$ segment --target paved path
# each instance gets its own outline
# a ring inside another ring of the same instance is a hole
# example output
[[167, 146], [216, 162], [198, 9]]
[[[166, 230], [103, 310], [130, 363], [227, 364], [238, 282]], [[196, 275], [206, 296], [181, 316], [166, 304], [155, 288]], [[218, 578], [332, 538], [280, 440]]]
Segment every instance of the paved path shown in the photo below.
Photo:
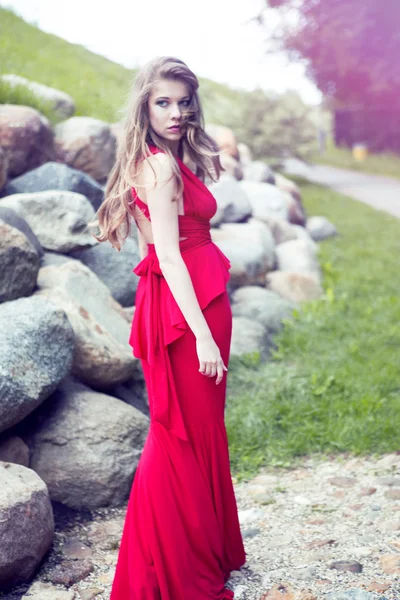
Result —
[[365, 174], [360, 172], [322, 165], [309, 165], [296, 159], [288, 159], [285, 164], [285, 172], [289, 175], [297, 175], [305, 178], [313, 182], [327, 186], [354, 199], [359, 200], [379, 210], [385, 211], [394, 216], [400, 218], [400, 181], [389, 177]]

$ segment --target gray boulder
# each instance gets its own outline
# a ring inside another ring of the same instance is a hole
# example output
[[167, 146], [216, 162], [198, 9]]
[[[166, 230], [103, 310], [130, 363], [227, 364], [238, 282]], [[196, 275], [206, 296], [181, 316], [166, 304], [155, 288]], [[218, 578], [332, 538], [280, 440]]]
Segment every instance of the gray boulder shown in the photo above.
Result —
[[236, 180], [226, 176], [222, 176], [218, 182], [208, 185], [209, 189], [216, 199], [217, 203], [217, 212], [211, 220], [211, 225], [215, 226], [222, 222], [240, 222], [245, 220], [252, 215], [252, 209], [247, 197]]
[[319, 279], [321, 275], [321, 271], [316, 252], [308, 240], [302, 239], [297, 239], [295, 240], [291, 240], [278, 245], [276, 248], [276, 252], [278, 261], [278, 269], [284, 271], [315, 274]]
[[306, 223], [306, 228], [313, 240], [318, 241], [337, 235], [337, 229], [326, 217], [322, 216], [313, 216], [308, 219]]
[[255, 286], [245, 286], [236, 290], [232, 295], [232, 314], [236, 317], [245, 317], [254, 321], [261, 323], [267, 330], [271, 334], [277, 333], [282, 327], [282, 319], [289, 318], [296, 304], [284, 299], [279, 294], [261, 287]]
[[231, 265], [230, 274], [230, 279], [228, 283], [228, 288], [230, 292], [239, 287], [245, 285], [259, 284], [263, 285], [265, 281], [265, 276], [268, 271], [268, 257], [263, 246], [258, 239], [241, 238], [238, 240], [232, 232], [219, 229], [212, 229], [211, 232], [212, 239], [230, 261]]
[[279, 244], [290, 240], [299, 237], [293, 225], [287, 221], [281, 218], [272, 216], [262, 220], [267, 224], [270, 229], [273, 236], [276, 244]]
[[253, 217], [265, 221], [272, 216], [288, 220], [289, 216], [289, 206], [292, 201], [292, 198], [289, 193], [283, 191], [272, 184], [253, 181], [243, 180], [238, 183], [247, 196], [252, 208]]
[[320, 250], [319, 246], [312, 238], [310, 234], [305, 227], [296, 224], [292, 224], [291, 226], [294, 233], [297, 239], [303, 240], [307, 245], [309, 245], [312, 250], [315, 254], [318, 254]]
[[94, 209], [84, 195], [73, 192], [66, 192], [55, 190], [50, 190], [42, 192], [17, 194], [0, 199], [0, 206], [4, 206], [12, 209], [25, 219], [34, 232], [43, 248], [64, 253], [68, 253], [79, 248], [91, 246], [99, 244], [87, 228], [87, 223], [94, 218]]
[[233, 318], [231, 346], [230, 350], [231, 356], [241, 357], [247, 354], [259, 353], [261, 360], [265, 360], [269, 354], [269, 350], [272, 345], [272, 342], [265, 327], [262, 324], [247, 317], [238, 316]]
[[275, 176], [273, 172], [270, 167], [261, 161], [255, 160], [257, 161], [252, 161], [245, 166], [243, 170], [244, 172], [244, 179], [250, 181], [263, 182], [271, 184], [275, 184]]
[[40, 259], [35, 249], [25, 236], [25, 235], [15, 228], [10, 226], [0, 219], [0, 261], [1, 267], [0, 290], [0, 303], [18, 298], [22, 296], [29, 296], [35, 287], [40, 263]]
[[5, 433], [1, 436], [0, 443], [0, 461], [13, 463], [28, 467], [29, 467], [29, 448], [22, 439], [22, 438], [15, 435], [10, 435]]
[[76, 509], [115, 505], [121, 505], [128, 498], [133, 478], [144, 444], [148, 432], [149, 420], [142, 412], [111, 396], [96, 392], [71, 377], [67, 377], [48, 401], [34, 416], [35, 422], [31, 428], [32, 433], [26, 437], [31, 453], [31, 467], [45, 482], [48, 487], [51, 499]]
[[231, 263], [231, 278], [229, 284], [229, 290], [245, 285], [259, 284], [264, 285], [266, 272], [274, 268], [276, 261], [274, 239], [268, 227], [264, 223], [252, 218], [248, 223], [232, 223], [222, 224], [219, 228], [211, 229], [211, 235], [213, 240], [229, 259]]
[[35, 249], [38, 256], [42, 258], [44, 251], [37, 237], [32, 230], [25, 219], [14, 210], [2, 204], [0, 199], [0, 217], [4, 222], [13, 227], [17, 229], [22, 233], [23, 233]]
[[7, 462], [0, 462], [0, 582], [0, 590], [6, 591], [19, 584], [29, 582], [37, 570], [43, 558], [52, 546], [54, 533], [54, 517], [47, 487], [43, 480], [32, 470], [23, 466]]
[[0, 304], [0, 431], [3, 431], [22, 420], [38, 406], [52, 393], [71, 368], [75, 343], [74, 333], [65, 313], [46, 299], [32, 296]]
[[0, 193], [0, 197], [20, 193], [31, 193], [40, 192], [48, 190], [57, 190], [75, 192], [84, 195], [92, 205], [95, 211], [97, 211], [104, 197], [103, 187], [95, 181], [92, 177], [81, 171], [72, 168], [62, 163], [51, 161], [22, 175], [11, 180]]
[[139, 277], [133, 272], [133, 268], [139, 263], [140, 259], [138, 245], [136, 241], [133, 237], [129, 237], [124, 244], [119, 252], [107, 243], [101, 243], [96, 245], [91, 248], [75, 251], [71, 253], [72, 257], [78, 259], [95, 273], [103, 283], [107, 286], [115, 300], [125, 307], [133, 306], [135, 300]]
[[46, 251], [43, 256], [41, 262], [41, 267], [54, 266], [61, 265], [67, 262], [81, 262], [77, 259], [73, 258], [69, 255], [60, 254], [56, 252]]
[[58, 266], [41, 267], [37, 284], [39, 289], [34, 295], [46, 297], [65, 311], [74, 330], [76, 343], [73, 364], [70, 371], [88, 385], [99, 390], [106, 390], [133, 377], [139, 369], [140, 363], [133, 355], [129, 345], [130, 323], [121, 305], [115, 301], [106, 285], [87, 267], [79, 261], [73, 260]]

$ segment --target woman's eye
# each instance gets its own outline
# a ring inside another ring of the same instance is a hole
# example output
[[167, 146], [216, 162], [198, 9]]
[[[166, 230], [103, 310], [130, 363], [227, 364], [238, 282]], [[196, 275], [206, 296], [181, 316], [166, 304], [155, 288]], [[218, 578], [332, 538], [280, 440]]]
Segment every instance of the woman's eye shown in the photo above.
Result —
[[161, 105], [160, 106], [164, 103], [165, 104], [168, 102], [166, 101], [159, 101], [158, 100], [157, 105]]
[[184, 107], [188, 107], [190, 104], [190, 100], [187, 100], [183, 101], [183, 104], [186, 106]]

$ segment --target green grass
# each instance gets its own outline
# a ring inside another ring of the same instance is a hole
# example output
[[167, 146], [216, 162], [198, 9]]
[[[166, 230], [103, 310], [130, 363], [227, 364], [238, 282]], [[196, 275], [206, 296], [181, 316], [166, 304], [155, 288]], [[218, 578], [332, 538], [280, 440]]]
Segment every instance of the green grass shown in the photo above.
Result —
[[[57, 36], [42, 31], [35, 26], [26, 22], [11, 10], [0, 7], [0, 74], [13, 73], [66, 92], [74, 100], [76, 107], [75, 115], [88, 115], [112, 123], [118, 121], [121, 116], [119, 111], [123, 106], [137, 70], [131, 70], [104, 57], [88, 50], [81, 45], [73, 44]], [[230, 125], [239, 117], [246, 93], [203, 78], [199, 78], [201, 98], [206, 122]], [[11, 103], [27, 105], [38, 109], [54, 124], [60, 120], [48, 107], [25, 89], [12, 90], [9, 85], [0, 82], [0, 103]]]
[[320, 261], [324, 275], [324, 297], [303, 305], [275, 339], [278, 347], [273, 362], [251, 367], [251, 359], [245, 367], [237, 360], [230, 365], [226, 419], [230, 448], [232, 471], [239, 480], [256, 473], [262, 465], [291, 466], [303, 455], [316, 453], [322, 455], [347, 452], [356, 455], [398, 451], [400, 444], [400, 291], [399, 267], [400, 245], [400, 220], [332, 191], [314, 185], [302, 183], [304, 205], [309, 215], [326, 215], [336, 226], [340, 235], [320, 243]]
[[387, 176], [400, 179], [400, 154], [389, 153], [373, 154], [369, 154], [365, 160], [361, 162], [354, 159], [351, 150], [346, 148], [341, 148], [335, 147], [331, 141], [327, 147], [326, 152], [322, 154], [315, 152], [311, 159], [312, 163], [325, 164], [332, 166], [355, 170], [361, 172], [372, 174]]
[[[76, 104], [76, 115], [88, 115], [111, 122], [118, 120], [117, 112], [134, 72], [86, 49], [80, 45], [72, 44], [54, 35], [46, 33], [26, 22], [9, 9], [0, 8], [0, 57], [1, 73], [14, 73], [61, 90], [71, 95]], [[31, 105], [29, 93], [25, 98], [21, 90], [16, 96], [3, 84], [0, 88], [0, 103], [18, 103]], [[44, 114], [54, 120], [45, 107]], [[41, 103], [34, 107], [41, 109]]]

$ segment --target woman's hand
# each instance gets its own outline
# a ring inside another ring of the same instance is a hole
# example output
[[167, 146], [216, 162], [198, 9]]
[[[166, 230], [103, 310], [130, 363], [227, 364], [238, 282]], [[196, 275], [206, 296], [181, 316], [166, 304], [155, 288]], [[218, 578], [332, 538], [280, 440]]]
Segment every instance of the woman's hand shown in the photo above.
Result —
[[209, 377], [213, 377], [217, 374], [216, 385], [220, 383], [223, 377], [223, 372], [228, 370], [223, 361], [219, 349], [212, 336], [211, 335], [204, 338], [196, 338], [196, 349], [200, 365], [199, 372]]

